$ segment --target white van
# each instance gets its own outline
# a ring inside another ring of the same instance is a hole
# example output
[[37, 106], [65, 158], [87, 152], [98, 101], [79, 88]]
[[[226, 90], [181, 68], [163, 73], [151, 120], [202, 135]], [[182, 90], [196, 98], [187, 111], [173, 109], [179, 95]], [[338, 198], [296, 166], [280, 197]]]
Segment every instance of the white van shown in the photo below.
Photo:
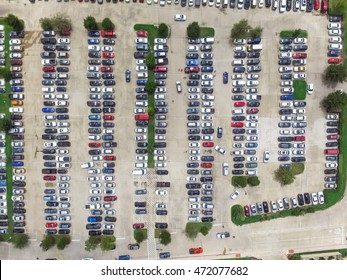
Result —
[[244, 64], [244, 60], [233, 60], [233, 66], [243, 66]]
[[145, 169], [134, 169], [133, 171], [133, 175], [143, 175], [147, 174], [147, 170]]
[[212, 37], [209, 37], [205, 38], [201, 38], [201, 43], [204, 44], [213, 44], [214, 42], [214, 38]]

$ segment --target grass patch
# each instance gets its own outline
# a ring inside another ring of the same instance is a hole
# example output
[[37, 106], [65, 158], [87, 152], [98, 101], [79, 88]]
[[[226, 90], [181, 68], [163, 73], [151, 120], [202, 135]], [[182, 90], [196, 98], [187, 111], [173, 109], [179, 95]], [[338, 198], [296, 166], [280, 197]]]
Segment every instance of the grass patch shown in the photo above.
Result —
[[155, 238], [159, 238], [160, 235], [162, 231], [165, 231], [162, 229], [155, 229]]
[[[294, 34], [295, 30], [285, 30], [280, 32], [280, 38], [294, 38]], [[308, 34], [306, 30], [301, 30], [297, 37], [298, 38], [307, 38], [308, 36]]]
[[[12, 150], [11, 145], [12, 139], [10, 134], [6, 133], [6, 149], [5, 147], [7, 161], [6, 168], [7, 184], [6, 188], [7, 190], [6, 194], [7, 198], [8, 232], [12, 234], [13, 228], [13, 218], [12, 220], [13, 212], [12, 195], [13, 191], [12, 182], [12, 163], [11, 159], [12, 155]], [[5, 85], [6, 90], [6, 94], [0, 94], [0, 113], [5, 114], [5, 118], [10, 118], [9, 107], [11, 107], [11, 102], [8, 97], [8, 93], [10, 93], [10, 85], [7, 81]], [[6, 63], [4, 67], [9, 70], [10, 66], [10, 60], [8, 56], [9, 52], [9, 33], [13, 29], [8, 25], [6, 24], [4, 18], [0, 19], [0, 24], [4, 26], [5, 38], [4, 36], [5, 44], [5, 54], [6, 52], [5, 61]]]
[[[155, 126], [155, 119], [154, 115], [150, 117], [148, 127], [147, 139], [148, 145], [147, 152], [148, 150], [148, 158], [147, 165], [148, 163], [148, 168], [154, 168], [154, 148]], [[158, 27], [153, 25], [141, 24], [135, 24], [134, 26], [134, 30], [136, 31], [143, 30], [148, 32], [148, 41], [151, 48], [151, 52], [153, 52], [154, 43], [154, 39], [158, 37]], [[152, 107], [154, 111], [154, 105], [155, 101], [154, 98], [154, 94], [149, 94], [148, 97], [148, 110]], [[154, 81], [154, 73], [152, 69], [148, 69], [148, 81]]]
[[142, 232], [143, 236], [144, 236], [144, 240], [148, 239], [147, 238], [147, 229], [145, 228], [141, 229], [134, 229], [134, 238], [136, 241], [135, 235], [136, 237], [136, 233], [141, 232]]
[[215, 29], [211, 27], [201, 27], [200, 30], [200, 37], [203, 38], [210, 37], [214, 37], [215, 35]]
[[306, 92], [307, 84], [305, 80], [295, 80], [293, 81], [294, 95], [294, 99], [297, 100], [305, 100], [306, 98]]
[[305, 167], [304, 163], [298, 162], [293, 162], [291, 165], [292, 170], [294, 174], [295, 175], [302, 174], [304, 171]]

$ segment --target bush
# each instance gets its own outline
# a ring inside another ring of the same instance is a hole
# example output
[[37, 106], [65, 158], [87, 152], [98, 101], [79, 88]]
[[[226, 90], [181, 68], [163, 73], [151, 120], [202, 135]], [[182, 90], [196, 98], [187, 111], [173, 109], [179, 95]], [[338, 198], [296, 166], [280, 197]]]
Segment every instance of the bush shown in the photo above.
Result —
[[259, 26], [255, 28], [251, 28], [248, 33], [248, 36], [251, 38], [259, 38], [263, 35], [262, 34], [263, 29]]
[[198, 23], [199, 22], [192, 22], [192, 23], [188, 25], [187, 30], [187, 34], [188, 38], [199, 38], [200, 36], [200, 27]]
[[295, 178], [295, 176], [292, 169], [290, 168], [284, 168], [280, 167], [276, 170], [275, 171], [275, 179], [279, 182], [280, 182], [282, 186], [285, 185], [291, 184], [294, 182]]
[[233, 27], [231, 30], [231, 36], [230, 34], [231, 39], [245, 39], [248, 37], [248, 33], [251, 28], [251, 27], [246, 19], [243, 19], [233, 25]]
[[60, 250], [66, 249], [64, 248], [71, 242], [70, 237], [66, 236], [57, 236], [57, 248]]
[[208, 234], [209, 230], [206, 226], [202, 226], [204, 227], [201, 227], [200, 232], [202, 234], [205, 236]]
[[115, 27], [114, 23], [107, 17], [103, 19], [102, 24], [103, 29], [107, 31], [113, 31]]
[[46, 235], [44, 239], [42, 240], [41, 245], [40, 245], [43, 251], [46, 251], [55, 245], [55, 238], [51, 235]]
[[233, 176], [232, 179], [232, 185], [235, 187], [242, 187], [242, 188], [246, 187], [247, 183], [247, 177], [245, 176]]
[[40, 18], [39, 23], [40, 21], [41, 28], [45, 31], [49, 30], [53, 30], [53, 25], [51, 19], [47, 18]]
[[51, 20], [54, 31], [55, 29], [59, 34], [63, 34], [70, 33], [72, 30], [72, 23], [70, 18], [64, 14], [58, 14], [51, 19]]
[[97, 247], [101, 242], [101, 238], [97, 236], [90, 236], [85, 242], [85, 250], [89, 252], [96, 249]]
[[115, 249], [115, 240], [116, 240], [114, 236], [102, 236], [101, 241], [100, 248], [103, 252]]
[[27, 246], [28, 244], [28, 235], [24, 234], [14, 234], [12, 237], [11, 242], [14, 246], [15, 248], [20, 249], [21, 249]]
[[253, 187], [254, 186], [258, 186], [260, 183], [260, 181], [258, 177], [256, 176], [251, 176], [247, 178], [247, 184]]
[[165, 245], [169, 245], [167, 244], [171, 243], [171, 234], [166, 230], [162, 230], [164, 231], [161, 231], [159, 238], [161, 244]]
[[305, 168], [305, 167], [304, 163], [297, 162], [293, 162], [291, 166], [291, 168], [293, 172], [294, 175], [298, 175], [303, 173]]
[[97, 24], [97, 23], [94, 17], [90, 16], [88, 16], [88, 17], [84, 19], [84, 25], [85, 29], [87, 29], [89, 31], [93, 30], [97, 30], [98, 29]]
[[169, 30], [168, 26], [164, 23], [161, 23], [158, 28], [158, 37], [161, 38], [167, 38], [169, 34]]

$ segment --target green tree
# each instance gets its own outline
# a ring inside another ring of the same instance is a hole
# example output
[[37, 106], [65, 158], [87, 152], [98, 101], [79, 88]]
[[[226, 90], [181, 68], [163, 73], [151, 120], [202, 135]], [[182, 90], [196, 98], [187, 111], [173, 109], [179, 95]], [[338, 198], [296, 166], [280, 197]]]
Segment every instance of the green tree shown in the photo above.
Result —
[[69, 244], [70, 244], [71, 240], [69, 236], [58, 236], [56, 241], [58, 250], [62, 250], [66, 248], [65, 247]]
[[325, 108], [326, 111], [332, 113], [332, 112], [337, 113], [341, 112], [343, 108], [347, 103], [347, 94], [343, 91], [339, 90], [329, 94], [322, 100], [321, 104], [323, 108]]
[[20, 19], [16, 16], [12, 14], [8, 14], [6, 18], [5, 19], [6, 23], [12, 27], [16, 26], [18, 24], [19, 20]]
[[28, 235], [24, 234], [14, 234], [12, 237], [11, 242], [15, 248], [20, 249], [21, 249], [27, 246], [28, 244]]
[[199, 38], [200, 36], [200, 27], [198, 23], [199, 22], [193, 22], [189, 24], [187, 28], [187, 34], [188, 38]]
[[202, 228], [201, 226], [200, 233], [203, 234], [205, 237], [207, 235], [209, 231], [208, 227], [204, 226]]
[[199, 232], [199, 228], [197, 227], [195, 223], [188, 222], [186, 225], [185, 232], [186, 236], [190, 239], [194, 240], [197, 236]]
[[153, 68], [155, 65], [155, 58], [153, 54], [154, 53], [151, 53], [147, 55], [145, 60], [146, 62], [146, 66], [147, 64], [148, 69], [153, 69]]
[[148, 82], [145, 86], [145, 89], [148, 94], [152, 94], [154, 93], [156, 88], [156, 84], [155, 84], [154, 80], [150, 79], [152, 80], [148, 80]]
[[300, 34], [302, 31], [301, 29], [295, 29], [293, 32], [293, 38], [297, 38]]
[[44, 17], [46, 18], [40, 18], [39, 23], [40, 21], [41, 28], [46, 31], [49, 30], [53, 30], [53, 26], [52, 21], [51, 19]]
[[43, 251], [47, 251], [48, 250], [55, 245], [55, 238], [51, 235], [46, 235], [44, 239], [42, 240], [41, 245], [40, 245]]
[[169, 245], [167, 244], [171, 243], [171, 234], [166, 230], [162, 230], [164, 231], [161, 231], [159, 238], [161, 244], [165, 245]]
[[85, 250], [89, 252], [96, 249], [99, 244], [100, 244], [101, 240], [101, 238], [97, 236], [90, 236], [85, 242]]
[[17, 32], [25, 30], [24, 29], [25, 25], [23, 20], [19, 20], [13, 27], [14, 31], [18, 31]]
[[63, 14], [58, 14], [52, 18], [52, 25], [54, 29], [55, 30], [59, 33], [61, 34], [70, 33], [72, 30], [72, 23], [70, 17], [67, 16]]
[[253, 38], [260, 38], [262, 36], [263, 28], [262, 29], [259, 25], [258, 27], [253, 28], [252, 27], [249, 31], [248, 37]]
[[161, 23], [158, 28], [158, 37], [161, 38], [167, 38], [169, 34], [169, 30], [168, 25], [164, 24], [166, 23]]
[[246, 187], [247, 183], [247, 177], [245, 176], [233, 176], [232, 179], [232, 185], [235, 187], [242, 187], [242, 188]]
[[115, 237], [113, 236], [104, 236], [101, 238], [101, 242], [100, 247], [103, 252], [111, 250], [115, 248]]
[[84, 19], [84, 25], [85, 29], [89, 30], [88, 31], [92, 30], [96, 30], [98, 29], [97, 24], [97, 23], [94, 17], [90, 16], [89, 16]]
[[107, 31], [113, 31], [115, 27], [114, 23], [107, 17], [103, 19], [102, 24], [103, 29]]
[[344, 64], [332, 64], [327, 67], [325, 71], [325, 80], [328, 82], [338, 83], [342, 83], [347, 81], [347, 75], [346, 66], [345, 68]]
[[328, 14], [330, 15], [339, 16], [343, 16], [344, 11], [346, 11], [347, 9], [347, 2], [344, 0], [334, 0], [329, 2], [329, 7]]
[[8, 133], [12, 126], [11, 120], [7, 117], [5, 118], [0, 120], [0, 131], [5, 131], [3, 132]]
[[258, 186], [260, 183], [260, 181], [258, 177], [256, 176], [251, 176], [247, 178], [247, 181], [248, 185], [253, 186], [251, 187], [255, 186]]
[[138, 242], [136, 243], [140, 243], [139, 244], [144, 241], [145, 237], [144, 233], [140, 230], [139, 232], [139, 230], [135, 230], [134, 236], [136, 241]]
[[149, 116], [153, 116], [155, 113], [155, 109], [152, 107], [150, 107], [149, 106], [148, 111]]
[[304, 163], [300, 162], [294, 162], [291, 164], [291, 168], [292, 170], [294, 175], [302, 174], [304, 171], [305, 167]]
[[287, 256], [288, 260], [301, 260], [301, 256], [298, 254], [291, 254]]
[[6, 81], [10, 81], [11, 79], [11, 72], [9, 67], [5, 68], [6, 67], [0, 67], [0, 77], [5, 79]]
[[237, 23], [234, 24], [232, 29], [231, 30], [231, 34], [230, 36], [232, 40], [237, 39], [245, 39], [248, 37], [248, 33], [251, 28], [251, 27], [246, 19], [242, 19]]
[[275, 178], [279, 183], [280, 181], [281, 185], [286, 185], [291, 184], [293, 183], [295, 179], [295, 174], [294, 176], [293, 172], [291, 168], [284, 168], [280, 167], [276, 170], [275, 171]]

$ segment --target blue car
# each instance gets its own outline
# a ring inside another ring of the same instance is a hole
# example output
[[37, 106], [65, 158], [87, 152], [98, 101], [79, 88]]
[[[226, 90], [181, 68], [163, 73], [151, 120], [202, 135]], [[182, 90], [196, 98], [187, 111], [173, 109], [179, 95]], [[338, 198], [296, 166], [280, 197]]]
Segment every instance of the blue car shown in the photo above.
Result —
[[339, 57], [341, 53], [339, 52], [341, 51], [335, 50], [331, 50], [329, 51], [328, 52], [328, 56], [331, 57]]
[[148, 82], [148, 80], [137, 80], [137, 85], [146, 85]]
[[0, 186], [5, 187], [6, 187], [6, 181], [1, 181], [0, 184]]
[[89, 37], [99, 37], [100, 35], [101, 34], [97, 31], [89, 31], [88, 34]]
[[54, 113], [55, 111], [55, 109], [53, 108], [42, 108], [42, 112], [45, 113]]
[[13, 161], [12, 164], [12, 166], [24, 166], [24, 163], [21, 161]]
[[294, 100], [294, 95], [281, 95], [280, 98], [282, 100]]
[[163, 259], [164, 258], [170, 258], [171, 255], [170, 252], [161, 252], [163, 253], [159, 253], [159, 258]]
[[0, 193], [6, 193], [6, 188], [0, 188]]
[[5, 88], [0, 88], [0, 93], [5, 93], [6, 92]]
[[234, 67], [233, 72], [236, 73], [244, 73], [246, 69], [245, 67]]
[[99, 115], [89, 115], [88, 119], [89, 118], [91, 120], [100, 120], [101, 118], [101, 116]]
[[24, 88], [22, 87], [11, 87], [11, 92], [23, 92]]
[[214, 68], [213, 70], [213, 67], [209, 66], [205, 66], [201, 67], [201, 72], [213, 72]]
[[130, 255], [120, 255], [118, 258], [118, 260], [130, 260]]
[[223, 75], [223, 83], [226, 84], [228, 83], [228, 72], [224, 72]]
[[101, 127], [101, 122], [89, 122], [89, 126], [92, 127]]
[[281, 74], [281, 79], [284, 80], [288, 79], [291, 80], [293, 76], [292, 74]]
[[198, 66], [199, 64], [199, 60], [197, 59], [193, 60], [187, 60], [186, 63], [187, 66]]
[[102, 173], [110, 174], [114, 174], [114, 169], [108, 168], [103, 168], [102, 171]]
[[56, 87], [56, 91], [59, 92], [66, 92], [66, 87]]
[[98, 39], [88, 39], [88, 44], [99, 44], [100, 42], [100, 40]]
[[24, 151], [24, 149], [22, 148], [12, 148], [12, 153], [23, 153]]

